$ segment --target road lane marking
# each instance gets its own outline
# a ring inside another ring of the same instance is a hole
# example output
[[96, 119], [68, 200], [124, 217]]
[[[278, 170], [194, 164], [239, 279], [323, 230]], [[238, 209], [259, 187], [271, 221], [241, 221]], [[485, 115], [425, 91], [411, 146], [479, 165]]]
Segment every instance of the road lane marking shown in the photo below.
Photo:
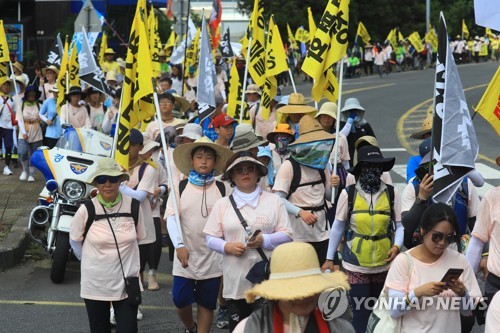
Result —
[[[354, 89], [347, 90], [343, 92], [343, 95], [345, 95], [359, 92], [364, 91], [375, 89], [383, 88], [395, 85], [395, 83], [390, 83], [386, 84], [362, 88]], [[309, 98], [305, 98], [306, 103], [313, 103], [314, 101], [315, 100], [311, 97], [307, 97]]]
[[[78, 307], [85, 307], [85, 304], [82, 302], [68, 302], [48, 301], [44, 301], [22, 300], [0, 300], [0, 304], [11, 305], [30, 305], [51, 306], [55, 306]], [[141, 308], [145, 309], [154, 310], [161, 310], [174, 311], [177, 309], [173, 306], [159, 306], [145, 305], [141, 305]]]
[[405, 152], [408, 150], [404, 148], [381, 148], [380, 150], [383, 152]]

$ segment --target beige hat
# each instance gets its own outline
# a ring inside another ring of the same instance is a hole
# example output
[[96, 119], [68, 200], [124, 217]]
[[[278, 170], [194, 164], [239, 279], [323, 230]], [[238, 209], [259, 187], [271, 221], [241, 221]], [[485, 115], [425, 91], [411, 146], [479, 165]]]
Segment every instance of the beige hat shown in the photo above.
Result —
[[321, 115], [324, 114], [329, 116], [336, 120], [337, 119], [337, 115], [338, 107], [336, 103], [332, 102], [324, 102], [319, 111], [316, 115], [315, 118], [317, 118]]
[[255, 84], [251, 84], [249, 85], [248, 85], [245, 91], [245, 94], [249, 94], [254, 93], [261, 95], [262, 92], [261, 91], [259, 87]]
[[423, 120], [421, 129], [419, 131], [415, 132], [410, 135], [411, 138], [416, 139], [422, 140], [424, 139], [424, 135], [429, 134], [430, 134], [432, 130], [433, 116], [429, 115]]
[[317, 110], [313, 107], [306, 104], [305, 99], [303, 95], [299, 93], [292, 93], [291, 95], [290, 93], [288, 100], [288, 104], [278, 109], [278, 112], [283, 114], [298, 113], [304, 114], [316, 112]]
[[350, 113], [350, 111], [356, 111], [357, 114], [362, 118], [364, 117], [365, 109], [365, 108], [361, 106], [358, 99], [356, 98], [348, 98], [345, 102], [344, 106], [341, 110], [341, 111], [344, 115]]
[[16, 68], [22, 72], [23, 72], [24, 67], [21, 63], [17, 62], [13, 63], [12, 66]]
[[349, 287], [346, 275], [342, 272], [326, 273], [321, 272], [320, 265], [315, 250], [311, 244], [296, 241], [283, 244], [277, 247], [273, 252], [272, 259], [270, 263], [270, 276], [268, 280], [256, 285], [251, 289], [245, 292], [245, 297], [248, 302], [252, 303], [258, 296], [269, 300], [298, 300], [317, 295], [328, 289], [335, 288], [342, 288], [347, 291]]
[[299, 122], [299, 138], [294, 142], [288, 145], [293, 146], [298, 144], [318, 141], [329, 140], [335, 140], [335, 135], [329, 133], [323, 130], [322, 126], [320, 124], [313, 116], [309, 115], [305, 115]]
[[[190, 107], [190, 103], [185, 98], [180, 95], [176, 93], [172, 93], [175, 99], [175, 102], [176, 106], [178, 105], [180, 109], [178, 110], [181, 111], [183, 113], [185, 113]], [[176, 107], [175, 109], [177, 109]]]
[[52, 65], [51, 65], [47, 67], [42, 69], [42, 75], [45, 76], [47, 71], [48, 70], [49, 70], [53, 71], [56, 75], [56, 78], [59, 74], [59, 70], [56, 66]]
[[116, 74], [114, 71], [109, 71], [106, 75], [106, 76], [105, 80], [108, 81], [117, 81]]
[[143, 134], [144, 137], [143, 146], [142, 150], [138, 153], [140, 154], [144, 154], [148, 153], [151, 149], [158, 148], [160, 147], [160, 143], [150, 139], [149, 135], [145, 134]]
[[98, 162], [96, 171], [89, 178], [87, 182], [95, 186], [96, 185], [95, 180], [98, 176], [120, 176], [120, 182], [126, 181], [130, 178], [128, 174], [122, 171], [120, 167], [114, 159], [106, 157], [102, 157]]
[[183, 126], [183, 130], [182, 134], [181, 134], [176, 137], [182, 138], [186, 137], [192, 140], [196, 140], [200, 139], [203, 135], [203, 131], [202, 127], [198, 124], [192, 123], [188, 123]]
[[378, 140], [373, 136], [366, 135], [361, 137], [357, 140], [356, 139], [355, 145], [353, 161], [353, 164], [356, 164], [358, 162], [357, 155], [358, 147], [361, 143], [365, 142], [373, 146], [379, 147]]
[[192, 162], [191, 153], [194, 149], [198, 147], [205, 146], [210, 148], [214, 150], [216, 154], [216, 159], [214, 168], [216, 176], [222, 174], [227, 161], [233, 154], [229, 149], [217, 144], [213, 143], [209, 138], [205, 137], [201, 137], [194, 142], [190, 143], [183, 144], [175, 148], [173, 155], [174, 162], [178, 170], [184, 175], [188, 175], [192, 169]]
[[221, 180], [226, 181], [228, 180], [231, 181], [231, 170], [239, 164], [245, 162], [249, 162], [254, 163], [257, 167], [259, 178], [267, 175], [268, 171], [267, 167], [261, 162], [251, 153], [247, 151], [241, 151], [234, 154], [230, 160], [228, 160], [227, 164], [224, 170], [224, 173]]
[[241, 124], [235, 127], [235, 135], [230, 147], [233, 152], [247, 151], [253, 148], [260, 146], [268, 145], [268, 141], [264, 140], [263, 138], [256, 135], [251, 125], [247, 124]]

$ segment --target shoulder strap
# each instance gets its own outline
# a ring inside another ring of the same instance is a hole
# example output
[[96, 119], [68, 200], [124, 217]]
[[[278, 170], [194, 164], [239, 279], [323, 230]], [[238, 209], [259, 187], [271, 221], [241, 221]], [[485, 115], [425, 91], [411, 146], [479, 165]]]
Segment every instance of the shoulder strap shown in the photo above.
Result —
[[348, 209], [346, 225], [348, 225], [350, 224], [351, 216], [353, 210], [357, 192], [355, 185], [356, 184], [351, 184], [353, 185], [349, 185], [346, 189], [348, 194]]
[[222, 197], [225, 197], [226, 195], [226, 189], [224, 183], [216, 180], [216, 185], [219, 190], [220, 194], [221, 192]]
[[141, 202], [139, 200], [132, 198], [131, 207], [131, 214], [134, 221], [135, 227], [137, 228], [138, 221], [139, 215], [139, 211]]
[[256, 122], [256, 118], [260, 107], [260, 102], [255, 103], [257, 104], [253, 104], [256, 105], [256, 108], [254, 116], [252, 123], [252, 126], [255, 131]]
[[[232, 193], [229, 197], [231, 204], [237, 215], [240, 222], [245, 230], [245, 232], [248, 227], [248, 225], [247, 223], [241, 214], [241, 213], [237, 207], [233, 196]], [[269, 260], [263, 251], [260, 247], [256, 249], [260, 256], [261, 256], [262, 260], [268, 262]]]
[[138, 183], [134, 188], [134, 190], [137, 190], [138, 186], [144, 175], [145, 170], [148, 165], [148, 163], [147, 162], [143, 162], [140, 167], [139, 169], [138, 178]]
[[83, 241], [84, 241], [89, 230], [95, 219], [95, 207], [92, 201], [91, 200], [87, 200], [82, 204], [84, 204], [87, 210], [88, 216], [85, 226], [85, 229], [83, 235]]
[[179, 183], [179, 196], [180, 198], [185, 189], [187, 185], [188, 181], [187, 177], [186, 179], [181, 180]]
[[85, 107], [87, 110], [88, 115], [90, 118], [90, 113], [91, 109], [90, 111], [90, 105], [88, 104], [86, 104]]
[[296, 191], [300, 184], [301, 175], [301, 171], [300, 164], [292, 158], [290, 157], [286, 159], [291, 163], [292, 167], [293, 176], [292, 177], [290, 188], [287, 195], [286, 199], [287, 199]]
[[388, 199], [390, 203], [391, 217], [391, 219], [394, 223], [395, 221], [394, 208], [394, 195], [395, 197], [394, 190], [394, 186], [389, 184], [386, 184], [386, 190], [388, 195]]

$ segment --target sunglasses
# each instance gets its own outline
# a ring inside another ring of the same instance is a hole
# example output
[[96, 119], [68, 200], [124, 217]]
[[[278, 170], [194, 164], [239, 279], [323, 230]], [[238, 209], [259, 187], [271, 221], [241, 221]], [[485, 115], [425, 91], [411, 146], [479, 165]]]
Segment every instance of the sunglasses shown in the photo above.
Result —
[[109, 176], [104, 175], [100, 176], [97, 176], [95, 180], [97, 184], [102, 185], [106, 183], [106, 181], [108, 181], [113, 184], [115, 184], [119, 182], [120, 178], [119, 176]]
[[457, 237], [455, 234], [451, 234], [446, 236], [442, 233], [440, 232], [434, 232], [431, 234], [432, 238], [431, 238], [434, 243], [438, 243], [442, 241], [444, 238], [448, 245], [449, 244], [454, 243], [457, 241]]
[[253, 173], [256, 169], [257, 168], [253, 165], [250, 165], [245, 167], [241, 166], [236, 166], [234, 169], [237, 174], [243, 174], [247, 172], [249, 173]]

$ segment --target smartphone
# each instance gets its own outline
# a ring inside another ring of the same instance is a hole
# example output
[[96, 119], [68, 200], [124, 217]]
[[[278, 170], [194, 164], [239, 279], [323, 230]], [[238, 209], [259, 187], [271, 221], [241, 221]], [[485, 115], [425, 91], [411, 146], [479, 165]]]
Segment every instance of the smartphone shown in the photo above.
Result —
[[417, 178], [421, 181], [422, 181], [425, 175], [429, 173], [427, 168], [420, 166], [419, 168], [415, 169], [415, 174]]
[[464, 270], [463, 269], [451, 268], [446, 272], [446, 273], [442, 279], [441, 282], [446, 282], [451, 283], [453, 278], [455, 280], [456, 280], [460, 277]]
[[261, 230], [256, 230], [250, 237], [248, 241], [249, 242], [253, 242], [257, 236], [261, 233]]

